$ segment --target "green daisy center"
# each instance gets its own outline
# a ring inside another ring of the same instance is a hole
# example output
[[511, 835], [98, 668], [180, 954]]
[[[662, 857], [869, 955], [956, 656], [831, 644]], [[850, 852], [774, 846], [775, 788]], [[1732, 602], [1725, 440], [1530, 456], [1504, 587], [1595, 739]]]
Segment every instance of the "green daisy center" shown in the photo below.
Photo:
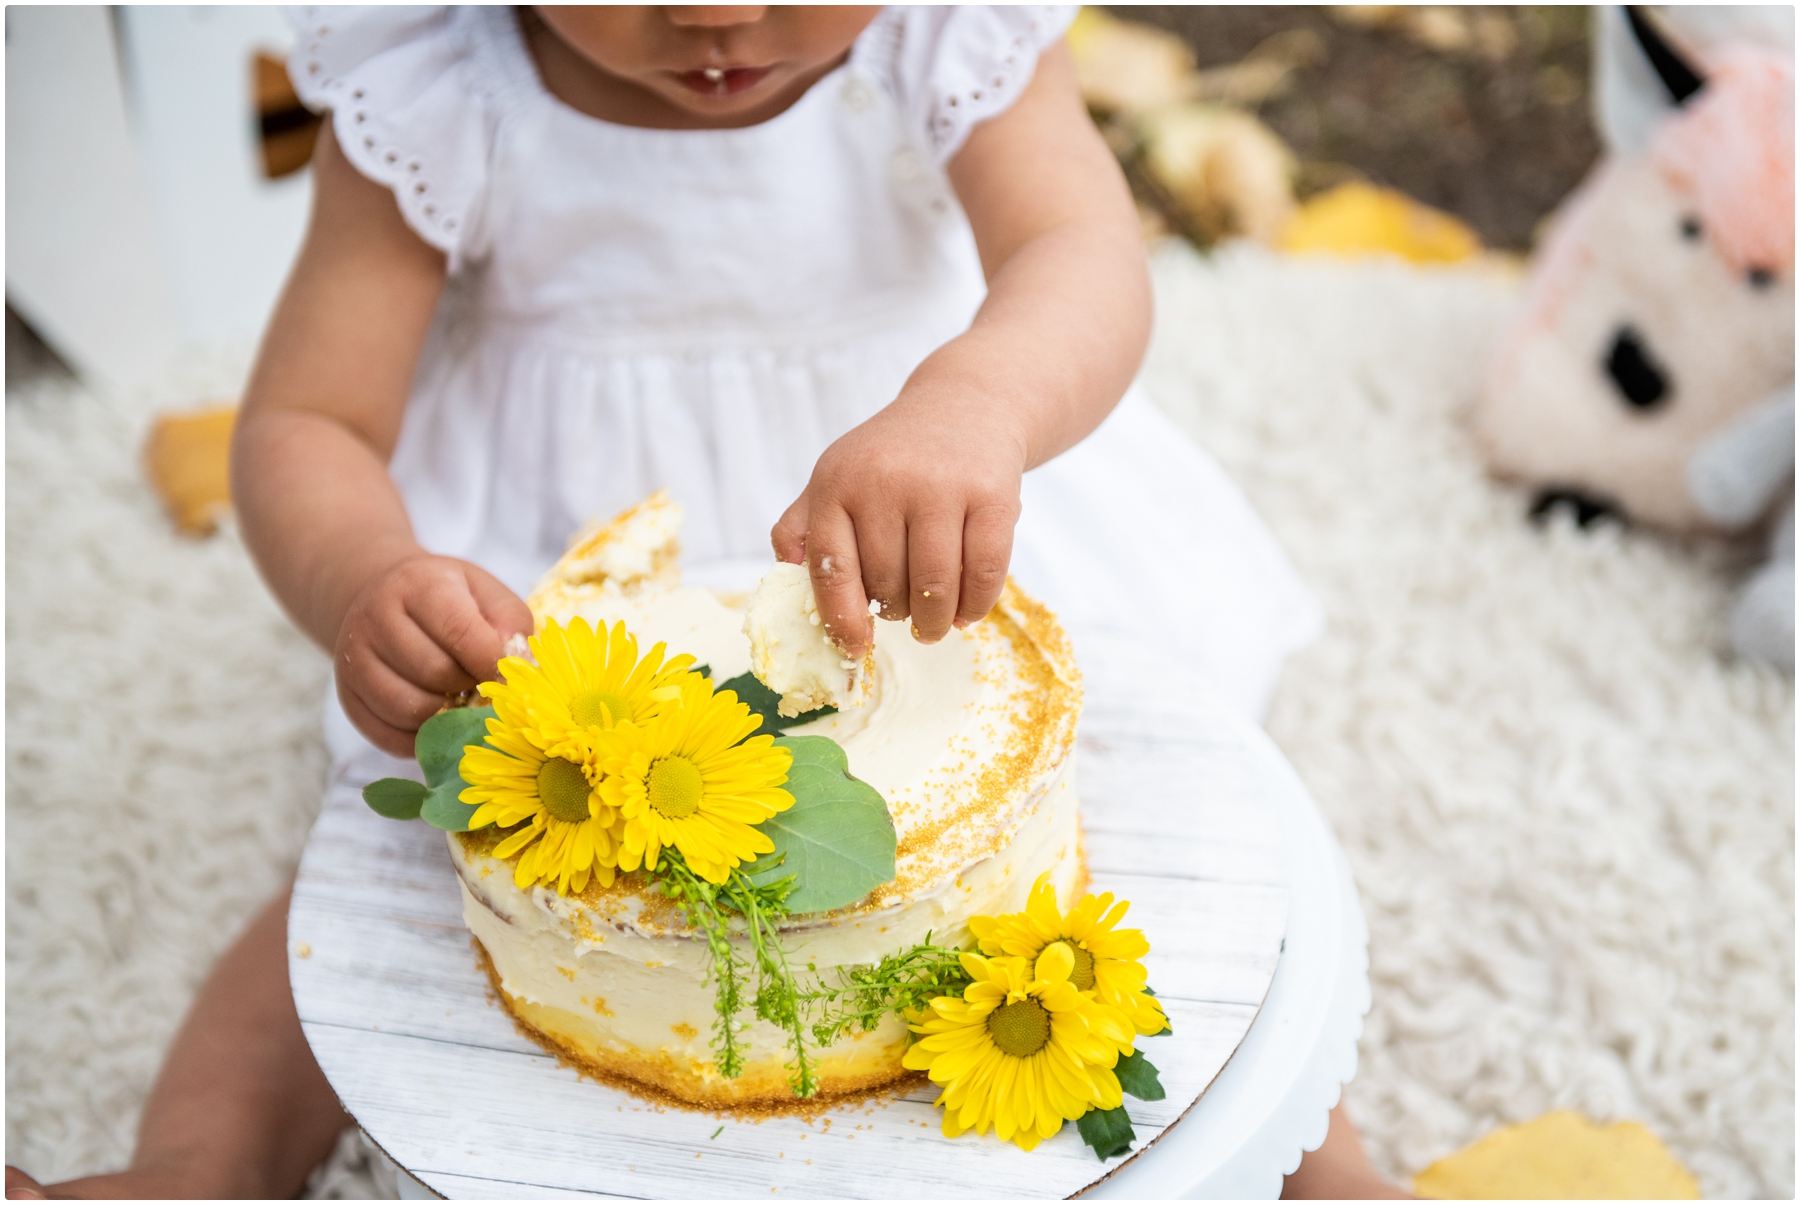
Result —
[[1094, 968], [1095, 962], [1093, 954], [1083, 947], [1070, 940], [1064, 940], [1057, 943], [1067, 948], [1073, 956], [1073, 967], [1068, 981], [1079, 991], [1087, 991], [1094, 988], [1096, 980]]
[[591, 818], [588, 803], [590, 786], [580, 764], [562, 757], [550, 757], [544, 762], [537, 775], [538, 792], [546, 810], [553, 818], [570, 823], [581, 823]]
[[570, 701], [570, 714], [575, 723], [582, 726], [605, 726], [632, 718], [631, 708], [619, 694], [599, 688], [594, 688], [578, 695]]
[[694, 763], [685, 757], [670, 756], [658, 760], [651, 769], [648, 781], [648, 800], [651, 807], [666, 819], [677, 820], [693, 815], [699, 808], [703, 791], [702, 775]]
[[1043, 1048], [1049, 1042], [1051, 1025], [1048, 1013], [1036, 1000], [1026, 999], [1004, 1005], [990, 1013], [987, 1020], [989, 1033], [994, 1043], [1003, 1053], [1020, 1058], [1029, 1057]]

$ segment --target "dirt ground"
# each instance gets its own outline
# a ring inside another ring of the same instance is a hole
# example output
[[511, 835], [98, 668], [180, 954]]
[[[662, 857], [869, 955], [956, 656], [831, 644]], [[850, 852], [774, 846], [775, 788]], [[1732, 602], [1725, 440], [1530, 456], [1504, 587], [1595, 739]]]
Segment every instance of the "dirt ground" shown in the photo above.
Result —
[[1277, 44], [1300, 63], [1255, 112], [1297, 153], [1302, 195], [1354, 177], [1397, 188], [1469, 222], [1491, 248], [1528, 251], [1537, 225], [1585, 174], [1600, 151], [1588, 104], [1590, 10], [1586, 7], [1508, 6], [1452, 8], [1208, 6], [1108, 6], [1114, 14], [1177, 32], [1194, 48], [1200, 69], [1226, 66]]

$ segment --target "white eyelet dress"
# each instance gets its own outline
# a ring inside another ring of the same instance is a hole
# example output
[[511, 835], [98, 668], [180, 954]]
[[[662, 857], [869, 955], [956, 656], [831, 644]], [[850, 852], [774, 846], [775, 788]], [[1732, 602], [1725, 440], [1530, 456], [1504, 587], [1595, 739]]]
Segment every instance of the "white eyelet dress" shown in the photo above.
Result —
[[[966, 327], [985, 290], [973, 237], [943, 169], [976, 123], [1005, 110], [1031, 78], [1039, 52], [1063, 34], [1074, 10], [1042, 7], [890, 7], [860, 36], [847, 60], [772, 121], [739, 130], [669, 131], [618, 126], [577, 113], [544, 90], [510, 7], [298, 9], [290, 72], [304, 101], [330, 115], [344, 153], [363, 174], [393, 189], [410, 227], [449, 258], [449, 283], [417, 372], [391, 468], [423, 546], [482, 565], [523, 594], [580, 525], [666, 487], [685, 510], [684, 561], [770, 558], [769, 529], [798, 494], [826, 446], [889, 402], [922, 358]], [[1278, 547], [1222, 470], [1133, 390], [1104, 425], [1077, 449], [1026, 476], [1012, 572], [1067, 621], [1080, 646], [1083, 627], [1136, 628], [1250, 714], [1260, 714], [1283, 658], [1317, 631], [1318, 611]], [[337, 758], [368, 748], [336, 713], [327, 723]]]

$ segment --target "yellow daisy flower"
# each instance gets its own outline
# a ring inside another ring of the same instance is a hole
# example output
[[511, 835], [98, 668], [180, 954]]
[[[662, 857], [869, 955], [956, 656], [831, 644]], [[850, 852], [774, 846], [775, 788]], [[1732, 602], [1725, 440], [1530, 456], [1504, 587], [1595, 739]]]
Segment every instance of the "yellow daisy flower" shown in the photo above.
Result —
[[510, 715], [496, 704], [497, 718], [489, 720], [485, 746], [467, 746], [459, 770], [468, 785], [458, 797], [465, 803], [478, 805], [470, 821], [471, 829], [520, 826], [494, 847], [494, 857], [505, 859], [523, 851], [514, 868], [515, 883], [522, 888], [536, 882], [554, 886], [559, 893], [581, 892], [593, 877], [609, 887], [615, 879], [617, 814], [592, 788], [597, 775], [592, 750], [578, 739], [565, 740], [552, 750], [539, 749]]
[[677, 848], [695, 872], [713, 883], [724, 883], [733, 867], [774, 850], [773, 842], [753, 826], [792, 806], [794, 797], [782, 787], [793, 758], [787, 749], [775, 746], [773, 735], [749, 736], [762, 722], [729, 690], [714, 694], [710, 683], [695, 673], [680, 681], [678, 698], [643, 723], [628, 722], [593, 736], [602, 755], [599, 797], [622, 817], [618, 866], [624, 870], [656, 866], [664, 846]]
[[1014, 957], [989, 958], [964, 953], [961, 964], [974, 981], [959, 998], [947, 996], [931, 1000], [928, 1011], [910, 1015], [912, 1032], [921, 1035], [902, 1058], [906, 1068], [927, 1071], [932, 1082], [944, 1087], [936, 1103], [944, 1106], [943, 1133], [952, 1139], [972, 1128], [984, 1135], [991, 1126], [998, 1137], [1029, 1150], [1093, 1108], [1110, 1109], [1121, 1105], [1121, 1088], [1113, 1071], [1123, 1042], [1130, 1040], [1129, 1026], [1116, 1010], [1101, 1007], [1069, 982], [1076, 963], [1066, 943], [1048, 945], [1034, 961]]
[[677, 683], [686, 678], [703, 683], [699, 675], [685, 673], [693, 658], [682, 655], [665, 661], [662, 643], [639, 659], [636, 641], [621, 622], [598, 633], [579, 617], [566, 627], [551, 623], [527, 642], [538, 664], [510, 656], [498, 664], [504, 681], [481, 684], [480, 691], [495, 707], [483, 746], [467, 746], [459, 769], [467, 785], [458, 798], [477, 807], [470, 828], [521, 826], [502, 840], [493, 853], [503, 859], [519, 854], [514, 871], [517, 885], [552, 884], [560, 893], [579, 892], [594, 878], [609, 887], [615, 879], [618, 813], [593, 790], [599, 779], [592, 736], [616, 723], [647, 719], [680, 696]]
[[[1140, 961], [1151, 949], [1140, 929], [1115, 929], [1130, 905], [1125, 900], [1114, 905], [1112, 893], [1085, 896], [1065, 915], [1059, 911], [1048, 873], [1040, 876], [1029, 894], [1025, 911], [996, 917], [974, 917], [968, 922], [982, 953], [1035, 959], [1052, 944], [1068, 947], [1075, 963], [1071, 981], [1082, 993], [1123, 1012], [1139, 1035], [1161, 1033], [1168, 1025], [1159, 1001], [1144, 991], [1148, 974]], [[1128, 1039], [1123, 1051], [1130, 1054], [1134, 1044]]]
[[482, 693], [493, 701], [509, 695], [517, 698], [529, 712], [533, 741], [545, 750], [577, 732], [592, 728], [606, 729], [625, 721], [643, 722], [678, 696], [677, 686], [695, 659], [686, 653], [665, 660], [666, 644], [658, 643], [640, 658], [637, 641], [622, 621], [595, 629], [578, 616], [565, 627], [551, 621], [527, 641], [536, 663], [509, 657], [499, 664], [504, 682], [482, 684]]

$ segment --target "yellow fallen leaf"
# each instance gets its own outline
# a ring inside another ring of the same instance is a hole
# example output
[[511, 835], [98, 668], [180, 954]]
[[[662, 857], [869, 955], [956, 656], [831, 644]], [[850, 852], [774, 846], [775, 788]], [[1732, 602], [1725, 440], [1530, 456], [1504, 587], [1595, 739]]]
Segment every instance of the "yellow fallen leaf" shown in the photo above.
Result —
[[144, 456], [146, 473], [179, 530], [188, 535], [209, 535], [230, 506], [229, 475], [229, 447], [236, 414], [235, 405], [222, 405], [182, 414], [166, 415], [157, 418], [146, 441]]
[[1290, 223], [1294, 206], [1292, 190], [1293, 157], [1281, 140], [1251, 114], [1222, 106], [1187, 103], [1160, 107], [1139, 114], [1133, 123], [1142, 140], [1145, 170], [1176, 203], [1201, 241], [1210, 243], [1231, 235], [1243, 235], [1269, 244]]
[[1137, 22], [1119, 19], [1100, 9], [1088, 5], [1080, 10], [1066, 35], [1084, 100], [1093, 108], [1107, 112], [1131, 112], [1184, 99], [1192, 94], [1195, 84], [1195, 57], [1190, 47], [1178, 35]]
[[1414, 1178], [1414, 1192], [1422, 1197], [1441, 1199], [1698, 1199], [1700, 1195], [1695, 1179], [1646, 1128], [1631, 1121], [1602, 1126], [1572, 1111], [1553, 1112], [1521, 1126], [1503, 1127], [1463, 1151], [1432, 1164]]
[[1479, 238], [1471, 228], [1454, 217], [1416, 201], [1402, 193], [1357, 181], [1337, 186], [1301, 204], [1276, 241], [1281, 250], [1298, 254], [1323, 253], [1349, 256], [1388, 253], [1418, 263], [1454, 263], [1473, 258], [1483, 251]]

